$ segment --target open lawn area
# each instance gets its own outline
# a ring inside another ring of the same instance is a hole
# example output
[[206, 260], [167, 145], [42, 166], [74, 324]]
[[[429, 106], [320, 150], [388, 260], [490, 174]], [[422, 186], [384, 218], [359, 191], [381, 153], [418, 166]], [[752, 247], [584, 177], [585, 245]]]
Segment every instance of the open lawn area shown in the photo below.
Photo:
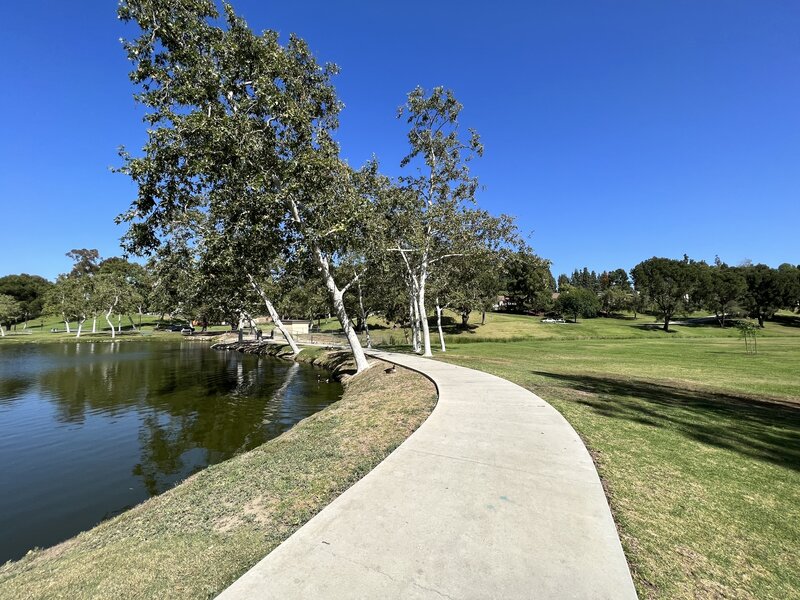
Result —
[[[533, 391], [556, 407], [582, 436], [597, 462], [641, 598], [800, 598], [800, 429], [800, 328], [797, 319], [784, 314], [780, 323], [768, 323], [758, 342], [758, 355], [748, 355], [736, 329], [676, 326], [672, 334], [640, 327], [653, 319], [593, 319], [574, 324], [543, 324], [535, 317], [490, 314], [486, 326], [452, 337], [447, 354], [437, 354], [437, 358], [500, 375]], [[528, 338], [511, 342], [462, 343], [459, 339], [475, 339]]]

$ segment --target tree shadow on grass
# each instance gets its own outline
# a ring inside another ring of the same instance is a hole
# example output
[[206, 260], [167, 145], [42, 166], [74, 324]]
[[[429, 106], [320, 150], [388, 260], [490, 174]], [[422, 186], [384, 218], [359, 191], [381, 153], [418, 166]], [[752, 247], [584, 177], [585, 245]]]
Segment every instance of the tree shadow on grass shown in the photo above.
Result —
[[622, 419], [653, 427], [673, 429], [698, 442], [730, 450], [751, 458], [800, 471], [800, 406], [771, 402], [734, 395], [694, 390], [638, 380], [621, 380], [603, 377], [559, 374], [533, 371], [537, 375], [559, 382], [569, 388], [595, 396], [578, 398], [575, 402], [591, 408], [598, 414], [611, 418]]
[[784, 326], [791, 327], [800, 327], [800, 316], [794, 315], [774, 315], [771, 320], [776, 323]]
[[[665, 332], [664, 333], [663, 327], [663, 323], [650, 322], [646, 323], [642, 323], [633, 325], [631, 326], [643, 331], [658, 332], [663, 333], [668, 335], [676, 333], [676, 329], [671, 329]], [[674, 327], [674, 324], [670, 324], [671, 327]]]

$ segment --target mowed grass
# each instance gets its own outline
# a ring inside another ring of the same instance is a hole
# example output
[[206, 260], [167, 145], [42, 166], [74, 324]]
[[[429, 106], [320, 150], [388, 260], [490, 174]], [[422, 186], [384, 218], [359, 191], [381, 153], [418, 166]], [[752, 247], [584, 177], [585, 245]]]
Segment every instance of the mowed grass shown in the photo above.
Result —
[[[96, 333], [91, 333], [92, 325], [92, 320], [88, 319], [84, 322], [80, 338], [76, 338], [77, 325], [74, 321], [70, 323], [71, 332], [67, 333], [65, 329], [65, 323], [56, 316], [45, 316], [29, 321], [27, 328], [23, 329], [23, 323], [16, 324], [16, 329], [6, 330], [5, 337], [0, 338], [0, 344], [88, 341], [108, 341], [112, 339], [110, 329], [103, 315], [97, 320]], [[180, 332], [172, 332], [155, 329], [159, 319], [151, 315], [144, 315], [140, 322], [137, 314], [133, 319], [137, 329], [132, 329], [130, 321], [124, 317], [121, 322], [123, 331], [116, 334], [116, 341], [123, 341], [131, 339], [141, 340], [143, 336], [154, 339], [176, 340], [181, 338]], [[208, 327], [208, 331], [221, 334], [230, 331], [230, 326], [213, 325]], [[116, 315], [111, 318], [115, 328], [119, 325]], [[174, 323], [185, 323], [185, 321], [175, 320]]]
[[596, 319], [573, 325], [542, 325], [537, 318], [491, 315], [499, 318], [496, 329], [473, 335], [497, 336], [514, 319], [526, 340], [509, 342], [456, 343], [437, 358], [497, 374], [532, 390], [556, 407], [583, 437], [598, 465], [641, 598], [800, 598], [800, 340], [796, 319], [784, 315], [783, 324], [769, 323], [759, 340], [758, 355], [747, 355], [737, 332], [713, 327], [676, 327], [677, 334], [639, 329], [628, 320]]
[[[401, 368], [390, 376], [379, 366], [347, 382], [343, 399], [306, 419], [281, 436], [249, 452], [201, 471], [175, 488], [54, 548], [32, 552], [22, 559], [0, 567], [0, 598], [12, 600], [50, 598], [80, 599], [141, 598], [198, 599], [214, 597], [326, 505], [373, 468], [423, 422], [436, 402], [435, 388], [426, 378]], [[323, 356], [321, 349], [306, 349], [300, 356], [306, 361], [314, 359], [333, 366], [349, 359], [344, 352]]]
[[[635, 320], [631, 314], [616, 318], [579, 319], [579, 323], [543, 323], [541, 317], [518, 315], [507, 313], [486, 313], [486, 323], [481, 325], [481, 313], [473, 312], [466, 328], [461, 326], [460, 316], [448, 310], [444, 310], [443, 330], [447, 344], [456, 344], [494, 342], [515, 342], [531, 340], [565, 340], [638, 339], [645, 340], [660, 339], [666, 336], [677, 339], [688, 338], [739, 339], [739, 332], [733, 325], [722, 329], [713, 324], [697, 325], [670, 325], [670, 333], [659, 332], [661, 323], [649, 315], [639, 314]], [[373, 343], [399, 347], [408, 344], [409, 330], [388, 323], [379, 316], [371, 316], [368, 320]], [[785, 313], [777, 317], [780, 323], [767, 322], [765, 329], [760, 332], [760, 337], [800, 337], [800, 316]], [[342, 333], [337, 318], [320, 320], [320, 331], [324, 334]], [[433, 346], [438, 348], [439, 342], [435, 320], [432, 316], [429, 320]], [[365, 341], [365, 335], [362, 331], [359, 335]], [[684, 317], [676, 317], [676, 321], [682, 321]]]

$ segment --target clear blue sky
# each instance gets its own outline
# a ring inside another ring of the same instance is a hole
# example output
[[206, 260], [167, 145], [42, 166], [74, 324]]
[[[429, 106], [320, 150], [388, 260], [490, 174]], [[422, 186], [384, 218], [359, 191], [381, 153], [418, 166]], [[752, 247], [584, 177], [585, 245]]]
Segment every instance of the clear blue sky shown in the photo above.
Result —
[[[320, 60], [339, 63], [343, 73], [335, 80], [345, 108], [340, 135], [344, 156], [357, 165], [376, 153], [386, 173], [395, 175], [405, 150], [405, 132], [394, 111], [414, 85], [451, 87], [465, 106], [461, 122], [481, 132], [487, 153], [472, 167], [484, 186], [478, 202], [491, 211], [515, 214], [537, 252], [553, 261], [555, 275], [586, 265], [595, 270], [627, 268], [652, 255], [713, 260], [715, 254], [733, 265], [746, 258], [776, 266], [783, 262], [800, 263], [798, 232], [800, 177], [800, 4], [796, 1], [599, 0], [530, 2], [281, 2], [234, 0], [234, 6], [256, 30], [268, 28], [305, 37]], [[27, 271], [52, 278], [70, 267], [64, 253], [73, 248], [98, 248], [104, 257], [119, 254], [118, 238], [124, 232], [112, 222], [135, 195], [127, 178], [111, 173], [119, 144], [136, 151], [145, 140], [141, 112], [133, 103], [127, 63], [117, 38], [134, 32], [116, 20], [113, 1], [58, 2], [31, 0], [4, 5], [0, 33], [0, 106], [3, 122], [0, 150], [0, 275]]]

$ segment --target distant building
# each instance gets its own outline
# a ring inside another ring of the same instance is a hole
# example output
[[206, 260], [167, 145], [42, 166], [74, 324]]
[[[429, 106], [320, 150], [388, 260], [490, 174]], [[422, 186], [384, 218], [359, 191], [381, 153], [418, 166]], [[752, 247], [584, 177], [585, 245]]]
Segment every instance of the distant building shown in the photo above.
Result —
[[[303, 320], [282, 320], [283, 326], [293, 335], [308, 335], [310, 330], [311, 321]], [[276, 326], [273, 330], [275, 335], [280, 335], [279, 330], [278, 332]]]
[[[286, 319], [281, 321], [285, 328], [293, 335], [305, 335], [309, 334], [310, 329], [312, 322], [307, 320], [296, 320]], [[254, 319], [254, 322], [258, 325], [265, 325], [270, 326], [273, 322], [272, 318], [268, 316], [261, 316]], [[280, 335], [280, 333], [274, 325], [273, 328], [275, 335]]]

